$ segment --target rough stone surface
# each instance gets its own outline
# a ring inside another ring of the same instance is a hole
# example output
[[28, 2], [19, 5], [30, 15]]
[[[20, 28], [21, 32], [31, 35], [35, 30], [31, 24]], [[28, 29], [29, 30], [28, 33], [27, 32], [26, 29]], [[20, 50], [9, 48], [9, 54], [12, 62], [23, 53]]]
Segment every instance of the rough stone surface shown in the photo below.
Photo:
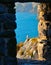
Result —
[[[11, 38], [8, 42], [7, 44], [8, 48], [8, 55], [14, 57], [12, 56], [16, 56], [16, 47], [17, 41], [16, 43], [16, 38]], [[14, 46], [14, 47], [13, 48], [13, 46]]]
[[5, 40], [2, 38], [0, 38], [0, 55], [5, 55]]
[[4, 22], [4, 21], [8, 22], [6, 21], [15, 21], [16, 17], [15, 19], [15, 14], [9, 13], [3, 13], [5, 14], [0, 14], [0, 20]]
[[7, 13], [8, 12], [8, 8], [2, 4], [0, 4], [0, 14]]
[[14, 2], [12, 3], [3, 3], [5, 1], [3, 1], [2, 4], [0, 0], [0, 65], [17, 65], [16, 52], [16, 42], [17, 44], [16, 40], [15, 35], [16, 37], [14, 29], [15, 30], [16, 29], [16, 25], [15, 20], [16, 20], [14, 6]]
[[17, 59], [12, 57], [6, 56], [0, 56], [0, 65], [6, 65], [4, 64], [9, 65], [17, 65], [17, 60], [16, 62]]
[[13, 31], [2, 31], [4, 32], [0, 32], [0, 37], [10, 38], [15, 37], [15, 32]]
[[[51, 12], [51, 9], [49, 5], [50, 5], [50, 3], [47, 3], [47, 4], [46, 3], [42, 3], [38, 6], [38, 15], [39, 15], [38, 33], [39, 32], [39, 36], [38, 39], [35, 40], [34, 38], [28, 39], [25, 40], [25, 42], [23, 43], [23, 46], [21, 47], [20, 48], [19, 51], [17, 52], [17, 56], [16, 57], [20, 59], [21, 58], [21, 60], [20, 61], [22, 61], [22, 62], [20, 62], [20, 65], [21, 65], [21, 63], [23, 63], [22, 65], [24, 65], [26, 63], [24, 62], [25, 60], [24, 59], [26, 59], [27, 62], [27, 58], [28, 60], [31, 59], [32, 60], [33, 59], [33, 60], [39, 60], [40, 59], [40, 60], [45, 60], [46, 59], [47, 61], [51, 61], [51, 22], [50, 22], [50, 16], [49, 16], [49, 13]], [[30, 62], [29, 63], [26, 62], [27, 63], [26, 65], [30, 63], [30, 65], [33, 65]], [[37, 62], [38, 64], [39, 65], [39, 62]], [[24, 61], [22, 61], [22, 58]], [[43, 64], [40, 64], [40, 65], [43, 65]], [[47, 18], [49, 16], [49, 18]], [[37, 42], [34, 42], [37, 41]], [[47, 13], [45, 14], [45, 13]], [[48, 65], [48, 63], [47, 64]], [[44, 16], [45, 15], [45, 16]], [[46, 19], [45, 18], [46, 18]], [[50, 39], [50, 40], [49, 40]], [[36, 64], [35, 64], [36, 65]], [[46, 65], [46, 64], [45, 64]]]
[[6, 22], [3, 24], [3, 28], [6, 30], [11, 30], [16, 29], [16, 22], [8, 21], [10, 22]]
[[[49, 40], [51, 37], [51, 6], [50, 8], [51, 4], [49, 3], [45, 4], [47, 3], [43, 3], [39, 5], [38, 6], [38, 12], [39, 18], [39, 22], [38, 26], [39, 36], [42, 42], [42, 38], [44, 38], [44, 40], [50, 41], [48, 42], [44, 41], [43, 43], [47, 44], [44, 46], [44, 56], [47, 60], [51, 60], [51, 50], [50, 52], [51, 48], [51, 45], [50, 44], [51, 40]], [[46, 37], [46, 38], [45, 39], [45, 37]]]
[[8, 3], [13, 2], [11, 3], [16, 2], [41, 2], [42, 4], [42, 2], [46, 3], [50, 3], [51, 1], [51, 0], [11, 0], [7, 1], [9, 0], [3, 0], [5, 1], [0, 0], [1, 3]]
[[17, 59], [17, 64], [20, 65], [51, 65], [51, 61], [41, 61], [28, 59]]

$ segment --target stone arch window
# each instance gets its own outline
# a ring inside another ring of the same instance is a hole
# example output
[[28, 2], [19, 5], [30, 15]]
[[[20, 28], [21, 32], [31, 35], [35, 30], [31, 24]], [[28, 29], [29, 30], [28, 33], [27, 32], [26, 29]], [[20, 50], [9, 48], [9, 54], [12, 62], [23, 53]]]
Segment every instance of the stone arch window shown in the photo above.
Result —
[[25, 2], [25, 3], [16, 2], [15, 5], [16, 13], [16, 17], [17, 21], [16, 19], [17, 26], [16, 33], [16, 38], [18, 43], [23, 42], [26, 40], [26, 39], [27, 34], [29, 38], [36, 37], [38, 36], [38, 24], [37, 11], [37, 7], [38, 3], [32, 2], [27, 2], [29, 3]]
[[[16, 56], [16, 49], [15, 51], [16, 47], [16, 43], [18, 43], [16, 41], [14, 29], [16, 28], [15, 25], [14, 21], [16, 20], [15, 15], [14, 5], [15, 7], [14, 3], [17, 1], [18, 2], [30, 2], [28, 1], [32, 2], [30, 1], [34, 2], [32, 1], [37, 2], [51, 2], [51, 0], [0, 0], [0, 9], [1, 7], [0, 12], [0, 24], [1, 22], [0, 29], [1, 27], [0, 32], [0, 46], [1, 44], [0, 49], [0, 57], [1, 61], [0, 59], [1, 63], [0, 61], [1, 64], [0, 65], [9, 65], [7, 64], [12, 65], [17, 65], [17, 60], [15, 56]], [[5, 23], [9, 21], [11, 23]], [[50, 55], [51, 55], [50, 53], [49, 58], [51, 58]], [[46, 58], [48, 56], [47, 54]], [[6, 28], [5, 26], [6, 24]], [[48, 20], [49, 20], [49, 19], [48, 18]], [[51, 20], [51, 19], [50, 18], [50, 20]], [[14, 24], [13, 25], [13, 23], [14, 23]]]

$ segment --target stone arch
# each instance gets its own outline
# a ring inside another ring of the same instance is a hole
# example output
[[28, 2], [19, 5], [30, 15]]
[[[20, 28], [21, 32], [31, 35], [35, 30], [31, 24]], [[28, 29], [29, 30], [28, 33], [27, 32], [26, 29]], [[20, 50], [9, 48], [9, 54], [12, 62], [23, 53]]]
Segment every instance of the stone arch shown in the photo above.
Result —
[[[0, 54], [1, 62], [0, 60], [1, 64], [2, 65], [9, 65], [7, 64], [12, 65], [17, 65], [17, 60], [15, 56], [16, 56], [16, 49], [15, 51], [16, 47], [16, 43], [18, 43], [16, 41], [14, 29], [16, 28], [16, 26], [15, 22], [14, 22], [16, 18], [15, 17], [15, 12], [14, 7], [15, 5], [14, 4], [16, 1], [19, 2], [17, 1], [22, 2], [30, 2], [28, 1], [33, 2], [33, 1], [36, 2], [50, 2], [50, 0], [23, 0], [25, 1], [21, 0], [0, 0], [0, 9], [1, 7], [0, 12]], [[7, 23], [8, 22], [10, 23]]]

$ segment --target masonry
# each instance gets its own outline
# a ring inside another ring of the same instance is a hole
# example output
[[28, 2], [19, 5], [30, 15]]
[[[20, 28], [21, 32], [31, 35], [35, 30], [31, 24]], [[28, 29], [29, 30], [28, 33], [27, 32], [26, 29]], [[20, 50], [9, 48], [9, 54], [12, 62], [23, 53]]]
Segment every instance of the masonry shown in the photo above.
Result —
[[[45, 0], [42, 0], [43, 3], [40, 3], [40, 5], [38, 5], [38, 18], [39, 18], [38, 31], [39, 32], [39, 36], [38, 36], [40, 38], [40, 44], [44, 44], [45, 43], [45, 44], [43, 48], [40, 48], [40, 47], [42, 47], [42, 46], [39, 46], [40, 52], [41, 52], [41, 50], [43, 50], [43, 55], [41, 54], [39, 55], [39, 58], [41, 56], [41, 58], [40, 59], [42, 59], [42, 56], [46, 59], [46, 61], [51, 61], [51, 7], [50, 6], [51, 6], [51, 3], [49, 3], [50, 2], [50, 0], [49, 1], [48, 0], [45, 1]], [[27, 60], [26, 61], [23, 59], [24, 60], [18, 59], [18, 64], [23, 65], [26, 64], [26, 65], [34, 65], [35, 64], [35, 65], [39, 65], [40, 64], [40, 65], [48, 65], [51, 64], [50, 62], [48, 62], [44, 64], [43, 60], [42, 63], [39, 63], [39, 61], [35, 63], [34, 63], [36, 61], [34, 60], [34, 62], [33, 61], [30, 61], [30, 59], [28, 60], [29, 62], [27, 62]], [[38, 2], [41, 2], [40, 0], [38, 0]], [[22, 2], [24, 2], [23, 0]], [[48, 3], [46, 3], [48, 1]], [[37, 0], [36, 1], [37, 2]], [[20, 61], [22, 61], [20, 62]], [[32, 62], [32, 63], [31, 63]], [[43, 63], [43, 64], [42, 64]], [[48, 63], [49, 63], [49, 64]]]
[[[16, 27], [15, 19], [16, 21], [15, 14], [14, 5], [15, 7], [14, 2], [15, 4], [16, 0], [0, 0], [0, 65], [17, 65], [16, 52], [16, 44], [17, 42], [15, 37], [16, 35], [14, 30], [15, 30], [17, 26]], [[34, 2], [51, 2], [50, 0], [34, 0]], [[33, 2], [33, 0], [32, 1], [28, 0], [23, 0], [25, 1], [21, 0], [17, 0], [17, 2], [30, 2], [28, 1]], [[50, 42], [51, 39], [49, 34], [51, 34], [51, 33], [47, 32], [49, 33], [48, 35], [48, 39]], [[47, 18], [43, 18], [46, 20], [47, 20], [48, 16]], [[49, 31], [51, 30], [49, 29], [48, 29]], [[50, 22], [50, 21], [49, 20], [49, 22]], [[46, 55], [46, 57], [47, 57], [47, 56]], [[51, 57], [51, 56], [50, 55], [50, 57]], [[34, 62], [34, 61], [33, 60], [33, 62]]]
[[9, 4], [6, 0], [6, 2], [1, 2], [0, 0], [0, 65], [9, 65], [7, 64], [12, 65], [17, 65], [16, 52], [16, 43], [17, 43], [16, 39], [15, 35], [16, 37], [15, 31], [14, 31], [16, 28], [17, 27], [16, 24], [15, 20], [16, 20], [15, 16], [15, 12], [14, 7], [14, 5], [15, 7], [14, 2], [9, 2]]

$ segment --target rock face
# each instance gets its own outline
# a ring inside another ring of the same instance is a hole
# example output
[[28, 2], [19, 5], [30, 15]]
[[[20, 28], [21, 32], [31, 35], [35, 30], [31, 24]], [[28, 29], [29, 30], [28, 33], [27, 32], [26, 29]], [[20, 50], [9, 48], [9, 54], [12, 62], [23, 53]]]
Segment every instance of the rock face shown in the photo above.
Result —
[[26, 39], [24, 43], [22, 44], [24, 45], [20, 47], [19, 51], [17, 51], [17, 57], [16, 55], [17, 58], [26, 59], [38, 59], [34, 57], [37, 57], [37, 42], [38, 42], [37, 38], [32, 38], [30, 39]]
[[49, 60], [51, 60], [51, 6], [50, 8], [51, 4], [49, 3], [45, 4], [47, 3], [42, 3], [38, 5], [38, 14], [39, 18], [38, 16], [39, 21], [38, 28], [39, 35], [38, 38], [34, 39], [36, 38], [29, 39], [27, 38], [25, 42], [24, 42], [22, 47], [21, 47], [17, 53], [17, 58], [25, 59], [29, 59], [40, 60], [46, 60], [44, 59]]
[[46, 59], [49, 60], [51, 59], [51, 39], [50, 41], [51, 37], [51, 6], [50, 8], [51, 4], [49, 3], [45, 4], [47, 3], [43, 3], [39, 5], [38, 6], [38, 10], [39, 22], [38, 27], [39, 35], [40, 41], [41, 39], [40, 44], [42, 41], [42, 44], [45, 43], [44, 50], [44, 54], [43, 54]]
[[22, 46], [23, 46], [23, 42], [22, 42], [18, 44], [17, 45], [17, 53]]
[[7, 64], [12, 65], [17, 65], [16, 52], [16, 42], [17, 44], [15, 36], [15, 31], [14, 30], [16, 29], [16, 25], [15, 20], [16, 20], [15, 16], [14, 3], [14, 2], [11, 3], [0, 3], [0, 59], [1, 57], [0, 61], [1, 59], [0, 63], [3, 63], [0, 65], [9, 65]]

